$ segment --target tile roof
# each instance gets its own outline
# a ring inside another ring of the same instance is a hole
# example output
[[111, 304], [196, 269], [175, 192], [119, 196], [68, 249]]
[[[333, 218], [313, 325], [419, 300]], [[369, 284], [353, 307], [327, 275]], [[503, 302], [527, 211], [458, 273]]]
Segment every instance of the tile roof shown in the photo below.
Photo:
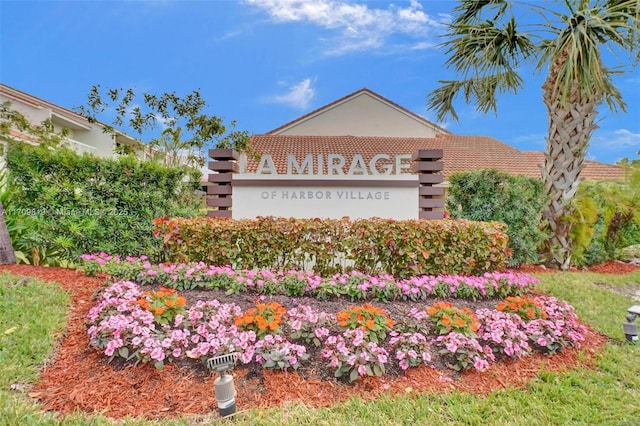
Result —
[[450, 132], [443, 128], [419, 115], [414, 113], [392, 101], [380, 95], [365, 87], [310, 112], [266, 133], [269, 134], [278, 134], [282, 131], [297, 124], [305, 121], [322, 112], [330, 109], [344, 102], [361, 94], [365, 93], [370, 95], [406, 114], [434, 129], [439, 133], [450, 134]]
[[[540, 168], [544, 159], [544, 153], [536, 151], [520, 151], [491, 137], [483, 136], [442, 135], [435, 138], [424, 138], [349, 136], [303, 136], [262, 134], [252, 136], [252, 146], [255, 151], [262, 154], [270, 154], [278, 172], [283, 174], [287, 172], [287, 154], [294, 154], [299, 163], [308, 153], [323, 154], [325, 164], [327, 154], [342, 154], [346, 159], [347, 168], [355, 154], [361, 154], [367, 164], [375, 154], [386, 154], [393, 158], [395, 155], [410, 154], [417, 149], [443, 149], [444, 176], [445, 181], [451, 173], [478, 169], [491, 168], [514, 174], [540, 178]], [[596, 180], [622, 180], [624, 176], [624, 167], [591, 161], [585, 161], [586, 166], [580, 177]], [[250, 159], [247, 164], [247, 172], [252, 173], [257, 169], [258, 161]]]

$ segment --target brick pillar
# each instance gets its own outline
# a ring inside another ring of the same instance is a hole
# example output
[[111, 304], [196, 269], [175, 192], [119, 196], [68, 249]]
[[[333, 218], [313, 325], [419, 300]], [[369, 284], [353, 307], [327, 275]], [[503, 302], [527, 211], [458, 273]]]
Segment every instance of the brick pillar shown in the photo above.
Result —
[[218, 148], [209, 150], [209, 157], [213, 160], [208, 163], [208, 169], [214, 173], [209, 173], [208, 180], [212, 185], [207, 186], [207, 206], [212, 208], [208, 212], [208, 217], [228, 218], [232, 218], [232, 175], [239, 172], [239, 166], [238, 161], [239, 157], [239, 153], [232, 149], [223, 149]]
[[444, 215], [444, 201], [443, 197], [445, 188], [433, 186], [436, 184], [442, 183], [444, 179], [441, 173], [444, 165], [441, 160], [443, 156], [443, 150], [418, 150], [413, 153], [411, 160], [415, 162], [410, 169], [419, 175], [419, 219], [443, 219]]

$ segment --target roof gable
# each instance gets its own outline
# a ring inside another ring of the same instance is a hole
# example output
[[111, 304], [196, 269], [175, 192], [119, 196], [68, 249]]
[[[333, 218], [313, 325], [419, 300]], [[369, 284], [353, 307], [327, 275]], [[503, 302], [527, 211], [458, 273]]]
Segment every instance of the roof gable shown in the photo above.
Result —
[[276, 135], [315, 135], [319, 136], [336, 135], [371, 136], [392, 137], [432, 137], [444, 134], [451, 134], [447, 130], [368, 89], [363, 88], [266, 133]]

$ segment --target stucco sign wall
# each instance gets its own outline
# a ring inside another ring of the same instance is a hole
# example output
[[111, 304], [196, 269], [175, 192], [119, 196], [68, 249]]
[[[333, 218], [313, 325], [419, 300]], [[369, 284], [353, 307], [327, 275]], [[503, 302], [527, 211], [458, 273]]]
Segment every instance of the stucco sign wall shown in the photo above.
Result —
[[[299, 159], [290, 154], [285, 157], [286, 173], [278, 173], [274, 159], [268, 154], [263, 155], [258, 165], [256, 173], [247, 173], [238, 153], [228, 149], [212, 149], [209, 154], [213, 160], [208, 164], [210, 169], [207, 204], [211, 209], [208, 214], [213, 217], [242, 218], [255, 218], [259, 216], [293, 217], [298, 218], [337, 218], [348, 217], [352, 219], [378, 217], [401, 220], [410, 219], [441, 219], [444, 188], [433, 186], [442, 182], [441, 150], [419, 150], [411, 154], [398, 155], [393, 158], [384, 154], [373, 155], [370, 159], [358, 154], [346, 159], [342, 154], [323, 155], [310, 153]], [[406, 163], [410, 159], [414, 164]]]
[[273, 216], [307, 218], [313, 217], [330, 218], [340, 218], [347, 216], [353, 219], [359, 218], [382, 217], [401, 219], [418, 219], [418, 180], [416, 175], [388, 176], [384, 179], [350, 176], [348, 180], [341, 178], [298, 176], [280, 176], [276, 178], [269, 176], [244, 174], [246, 175], [234, 175], [232, 182], [233, 186], [233, 218], [254, 218], [258, 216]]

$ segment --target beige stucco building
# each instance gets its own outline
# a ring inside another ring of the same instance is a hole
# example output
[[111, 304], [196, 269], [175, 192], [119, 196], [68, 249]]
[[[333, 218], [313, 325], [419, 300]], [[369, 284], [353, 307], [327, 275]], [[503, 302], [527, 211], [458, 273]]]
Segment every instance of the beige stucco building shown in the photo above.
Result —
[[362, 89], [355, 92], [269, 132], [274, 135], [323, 136], [341, 136], [345, 135], [356, 136], [430, 138], [451, 133], [418, 115], [407, 110], [387, 99], [367, 89]]
[[[39, 98], [4, 84], [0, 84], [0, 103], [10, 102], [10, 107], [24, 115], [33, 125], [39, 125], [46, 120], [50, 120], [57, 132], [68, 128], [68, 135], [66, 141], [68, 147], [79, 153], [90, 153], [99, 157], [112, 157], [116, 154], [118, 146], [129, 146], [134, 153], [141, 159], [148, 159], [151, 153], [145, 145], [137, 140], [123, 133], [104, 132], [105, 126], [100, 123], [91, 123], [84, 117], [68, 109]], [[35, 139], [26, 134], [21, 133], [14, 129], [10, 132], [14, 139], [20, 140], [30, 143], [35, 143]]]
[[[252, 146], [259, 154], [269, 154], [278, 174], [286, 174], [289, 155], [294, 155], [299, 165], [308, 154], [322, 155], [325, 160], [329, 154], [340, 154], [346, 159], [345, 164], [350, 164], [355, 155], [360, 155], [367, 164], [377, 156], [384, 155], [390, 158], [409, 155], [416, 150], [433, 149], [442, 149], [444, 168], [442, 172], [445, 182], [451, 173], [481, 169], [495, 169], [512, 174], [541, 178], [540, 170], [544, 160], [544, 153], [540, 151], [522, 151], [491, 137], [454, 134], [397, 104], [368, 89], [363, 88], [266, 133], [252, 135]], [[598, 180], [624, 180], [624, 169], [619, 166], [587, 160], [580, 178]], [[259, 168], [259, 160], [247, 159], [242, 168], [243, 173], [255, 173]], [[316, 173], [326, 174], [330, 171], [325, 167], [316, 167]], [[382, 174], [384, 162], [378, 162]]]

